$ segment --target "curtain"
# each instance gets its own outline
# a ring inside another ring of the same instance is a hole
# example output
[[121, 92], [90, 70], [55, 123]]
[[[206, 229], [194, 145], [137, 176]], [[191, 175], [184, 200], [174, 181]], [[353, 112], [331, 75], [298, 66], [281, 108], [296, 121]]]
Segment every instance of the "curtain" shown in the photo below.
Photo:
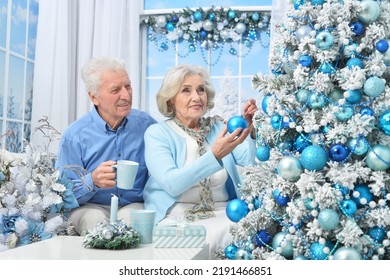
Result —
[[[86, 61], [95, 56], [113, 56], [125, 59], [134, 91], [133, 102], [134, 107], [140, 107], [140, 81], [141, 74], [140, 70], [141, 60], [139, 17], [143, 1], [139, 0], [135, 1], [121, 0], [40, 0], [36, 47], [34, 75], [34, 90], [32, 114], [32, 128], [36, 127], [40, 118], [47, 117], [50, 124], [62, 134], [69, 124], [91, 110], [92, 104], [85, 89], [80, 76], [80, 70]], [[34, 133], [30, 139], [35, 146], [42, 144], [43, 134]], [[56, 152], [60, 143], [53, 143], [49, 150]]]

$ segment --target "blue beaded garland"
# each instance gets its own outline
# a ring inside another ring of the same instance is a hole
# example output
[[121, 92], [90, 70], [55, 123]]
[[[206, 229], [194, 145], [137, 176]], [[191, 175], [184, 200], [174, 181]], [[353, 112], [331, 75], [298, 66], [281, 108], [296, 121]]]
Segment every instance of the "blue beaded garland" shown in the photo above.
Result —
[[348, 156], [349, 155], [349, 151], [348, 147], [340, 143], [336, 143], [338, 144], [333, 144], [329, 149], [329, 157], [332, 161], [341, 162], [345, 160]]
[[389, 44], [387, 40], [379, 40], [376, 44], [375, 46], [378, 52], [379, 51], [381, 53], [385, 53], [388, 49], [389, 48]]
[[375, 226], [371, 228], [370, 228], [368, 232], [368, 234], [375, 242], [380, 243], [383, 241], [386, 236], [386, 231], [384, 227], [379, 226]]
[[229, 133], [233, 133], [236, 129], [241, 128], [244, 130], [245, 129], [248, 127], [247, 121], [243, 117], [239, 116], [234, 116], [230, 118], [227, 123], [227, 128]]
[[327, 160], [327, 155], [325, 149], [320, 146], [316, 145], [312, 145], [307, 147], [302, 151], [300, 158], [300, 161], [303, 167], [308, 170], [311, 171], [317, 171], [321, 170], [325, 167]]
[[262, 247], [269, 243], [271, 241], [271, 237], [270, 237], [269, 233], [264, 230], [259, 230], [254, 237], [254, 243], [255, 243], [257, 247]]
[[240, 199], [233, 199], [227, 204], [226, 209], [226, 214], [229, 219], [234, 222], [239, 222], [242, 218], [246, 216], [249, 211], [249, 210], [248, 206], [246, 202]]
[[353, 200], [349, 199], [344, 199], [341, 203], [341, 205], [340, 206], [344, 214], [350, 217], [354, 215], [357, 210], [357, 206], [355, 202]]
[[[365, 206], [374, 199], [374, 195], [370, 192], [370, 188], [367, 185], [363, 184], [357, 184], [359, 185], [355, 185], [354, 189], [350, 192], [351, 199], [355, 202], [358, 208], [361, 208]], [[359, 192], [359, 196], [357, 197], [355, 197], [352, 195], [354, 191]], [[364, 198], [366, 200], [366, 204], [362, 204], [360, 200]]]

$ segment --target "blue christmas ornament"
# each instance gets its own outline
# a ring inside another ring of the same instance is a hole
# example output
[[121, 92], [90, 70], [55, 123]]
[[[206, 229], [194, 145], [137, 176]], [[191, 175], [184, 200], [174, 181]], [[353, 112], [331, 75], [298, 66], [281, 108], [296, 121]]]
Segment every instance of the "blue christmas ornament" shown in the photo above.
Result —
[[355, 248], [346, 246], [342, 246], [335, 251], [333, 257], [334, 260], [362, 260], [362, 257], [360, 252]]
[[318, 110], [319, 110], [325, 107], [328, 103], [328, 101], [326, 97], [322, 94], [313, 94], [309, 97], [308, 101], [308, 105], [311, 109]]
[[309, 90], [305, 89], [301, 89], [296, 93], [296, 97], [297, 101], [301, 103], [302, 104], [306, 104], [308, 100], [308, 99], [312, 94], [313, 93]]
[[303, 167], [308, 170], [311, 171], [317, 171], [321, 170], [325, 167], [327, 160], [327, 155], [325, 149], [320, 146], [316, 145], [312, 145], [307, 147], [302, 151], [300, 158], [300, 161]]
[[201, 12], [200, 11], [196, 11], [193, 15], [193, 18], [195, 22], [198, 22], [202, 20], [203, 16]]
[[200, 37], [202, 38], [206, 38], [208, 34], [206, 30], [202, 29], [199, 33]]
[[253, 21], [257, 21], [261, 18], [260, 17], [259, 13], [256, 12], [252, 14], [252, 19]]
[[[363, 184], [357, 184], [359, 185], [355, 185], [354, 189], [350, 192], [351, 199], [355, 202], [358, 208], [361, 208], [365, 206], [374, 199], [374, 195], [370, 192], [370, 188], [367, 185]], [[359, 194], [359, 196], [357, 197], [353, 196], [353, 192], [358, 192]], [[366, 203], [364, 204], [361, 203], [361, 199], [365, 199]]]
[[281, 159], [278, 164], [276, 170], [278, 175], [280, 176], [287, 181], [294, 182], [298, 181], [302, 172], [303, 172], [303, 168], [299, 160], [293, 156], [286, 156]]
[[326, 247], [330, 249], [328, 250], [331, 251], [333, 249], [334, 245], [333, 243], [328, 240], [324, 243], [326, 244], [321, 244], [318, 242], [311, 243], [310, 250], [311, 259], [318, 260], [323, 260], [327, 259], [328, 255], [328, 254], [324, 252], [324, 248]]
[[236, 12], [232, 10], [231, 9], [228, 13], [228, 17], [231, 19], [234, 19], [236, 16]]
[[249, 260], [253, 259], [251, 254], [247, 251], [243, 249], [239, 249], [236, 253], [235, 258], [235, 260]]
[[355, 202], [354, 201], [349, 199], [346, 199], [341, 202], [341, 208], [346, 215], [350, 217], [354, 215], [357, 210], [357, 206]]
[[248, 125], [246, 121], [243, 117], [239, 116], [234, 116], [230, 118], [227, 123], [227, 128], [229, 133], [233, 133], [236, 129], [241, 128], [244, 130], [245, 129], [249, 126]]
[[385, 81], [382, 79], [376, 76], [375, 76], [368, 78], [365, 82], [363, 88], [363, 92], [370, 97], [375, 98], [373, 97], [377, 97], [383, 93], [385, 89]]
[[225, 255], [227, 258], [232, 260], [235, 259], [235, 256], [238, 250], [238, 247], [236, 245], [232, 244], [231, 244], [227, 246], [224, 251]]
[[349, 151], [348, 147], [340, 143], [336, 143], [338, 144], [333, 144], [329, 149], [329, 156], [330, 160], [338, 162], [341, 162], [348, 158], [349, 153]]
[[318, 48], [322, 50], [327, 50], [331, 48], [333, 46], [334, 42], [334, 36], [328, 31], [322, 31], [318, 33], [315, 39], [315, 43]]
[[298, 256], [294, 257], [294, 260], [308, 260], [308, 258], [306, 256], [302, 255], [296, 255]]
[[319, 72], [326, 74], [332, 74], [336, 72], [336, 70], [332, 64], [328, 62], [323, 62], [325, 63], [322, 63], [318, 69]]
[[321, 210], [318, 216], [318, 221], [321, 228], [327, 231], [330, 231], [336, 229], [340, 221], [339, 214], [333, 209], [328, 208], [326, 209]]
[[301, 66], [306, 67], [310, 67], [312, 63], [312, 58], [308, 55], [303, 55], [299, 58], [298, 62]]
[[254, 207], [255, 209], [259, 209], [262, 205], [262, 199], [256, 198], [255, 198], [253, 202]]
[[373, 110], [369, 107], [362, 107], [359, 112], [362, 116], [366, 115], [371, 116], [375, 115], [374, 114]]
[[304, 202], [304, 206], [309, 210], [312, 210], [316, 208], [312, 207], [312, 201], [314, 201], [310, 198], [306, 198], [302, 201]]
[[173, 23], [177, 23], [179, 20], [180, 19], [176, 16], [172, 16], [171, 22], [172, 20]]
[[270, 148], [266, 146], [259, 146], [256, 151], [256, 157], [258, 160], [263, 162], [268, 160], [270, 157]]
[[175, 28], [174, 24], [172, 22], [168, 22], [166, 25], [166, 27], [167, 31], [171, 31], [170, 32], [174, 30]]
[[358, 17], [362, 22], [366, 24], [370, 24], [377, 20], [379, 18], [381, 10], [379, 5], [377, 2], [370, 0], [364, 0], [360, 2], [361, 8], [360, 13], [359, 11]]
[[311, 137], [311, 135], [303, 134], [299, 134], [296, 138], [293, 145], [296, 151], [301, 152], [308, 146], [312, 144]]
[[[287, 258], [293, 256], [293, 250], [292, 241], [286, 239], [286, 232], [278, 232], [274, 237], [272, 242], [272, 246], [275, 250], [276, 249], [279, 247], [282, 249], [280, 255], [281, 255]], [[282, 245], [283, 241], [285, 244], [285, 246]]]
[[281, 206], [287, 206], [288, 202], [290, 202], [290, 197], [287, 195], [285, 195], [282, 193], [277, 189], [276, 188], [273, 192], [273, 196], [276, 202]]
[[272, 95], [270, 94], [266, 94], [263, 99], [261, 104], [263, 112], [267, 115], [269, 116], [268, 110], [268, 106], [270, 99]]
[[353, 138], [348, 141], [347, 145], [351, 152], [356, 155], [361, 156], [365, 155], [368, 152], [369, 146], [367, 142], [367, 141], [362, 138]]
[[214, 21], [215, 18], [215, 14], [214, 13], [210, 13], [209, 16], [209, 20]]
[[382, 171], [387, 170], [390, 166], [390, 149], [386, 146], [379, 144], [375, 144], [367, 154], [365, 162], [370, 169], [374, 171]]
[[168, 49], [168, 45], [167, 44], [163, 42], [164, 43], [161, 43], [159, 48], [160, 50], [164, 50], [164, 51]]
[[290, 141], [283, 141], [277, 144], [277, 148], [283, 153], [287, 153], [291, 151], [293, 148], [293, 143]]
[[386, 110], [379, 118], [378, 121], [378, 125], [379, 127], [385, 134], [390, 135], [390, 110]]
[[331, 186], [340, 191], [343, 196], [347, 195], [349, 193], [349, 189], [348, 188], [341, 185], [337, 183], [335, 184], [334, 184]]
[[233, 55], [237, 55], [237, 50], [234, 48], [230, 48], [229, 51], [229, 53]]
[[354, 114], [354, 109], [352, 107], [348, 106], [342, 106], [338, 111], [334, 113], [335, 116], [338, 121], [343, 122], [348, 120], [351, 119]]
[[328, 94], [328, 96], [332, 101], [337, 103], [340, 99], [344, 98], [343, 93], [344, 91], [339, 88], [337, 88], [335, 89]]
[[358, 22], [352, 22], [350, 25], [350, 27], [353, 33], [357, 36], [359, 36], [363, 34], [364, 30], [364, 26], [362, 22], [356, 21]]
[[294, 3], [294, 8], [295, 10], [299, 10], [301, 8], [299, 7], [305, 4], [305, 0], [295, 0]]
[[349, 103], [354, 104], [355, 104], [361, 101], [362, 97], [362, 93], [360, 89], [352, 89], [354, 90], [349, 90], [347, 91], [349, 95], [346, 99]]
[[385, 53], [388, 49], [389, 48], [389, 44], [387, 40], [379, 40], [376, 44], [375, 46], [378, 52], [379, 51], [381, 53]]
[[237, 222], [241, 220], [242, 218], [246, 216], [249, 211], [249, 210], [248, 206], [246, 202], [240, 199], [233, 199], [227, 204], [226, 209], [226, 214], [229, 219], [234, 222]]
[[386, 231], [384, 227], [377, 226], [373, 226], [375, 227], [370, 228], [368, 232], [368, 234], [375, 242], [380, 243], [383, 241], [386, 236]]
[[271, 117], [271, 125], [273, 128], [278, 130], [282, 128], [283, 126], [283, 118], [278, 114], [276, 114]]
[[313, 6], [318, 5], [323, 5], [325, 1], [326, 0], [311, 0], [311, 3]]
[[259, 230], [254, 237], [254, 243], [255, 243], [257, 247], [262, 247], [269, 243], [271, 241], [271, 237], [270, 237], [269, 233], [264, 230]]
[[354, 57], [348, 60], [346, 64], [349, 69], [351, 69], [355, 67], [357, 67], [361, 69], [365, 68], [364, 67], [364, 64], [362, 60], [358, 58]]
[[195, 45], [191, 44], [189, 44], [188, 48], [190, 52], [195, 52], [196, 50], [196, 49]]

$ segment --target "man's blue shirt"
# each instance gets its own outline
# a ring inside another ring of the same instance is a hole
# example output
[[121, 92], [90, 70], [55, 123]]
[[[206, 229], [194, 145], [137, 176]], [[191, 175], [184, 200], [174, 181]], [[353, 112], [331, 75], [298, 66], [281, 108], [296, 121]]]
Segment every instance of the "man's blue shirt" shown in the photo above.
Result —
[[[93, 203], [110, 205], [111, 199], [111, 194], [118, 196], [120, 205], [125, 205], [135, 202], [143, 202], [143, 189], [148, 178], [148, 173], [144, 157], [144, 140], [143, 136], [146, 129], [152, 124], [156, 122], [152, 117], [145, 113], [136, 109], [132, 109], [131, 113], [124, 119], [116, 131], [112, 130], [108, 124], [102, 119], [94, 106], [91, 112], [71, 124], [65, 132], [60, 143], [58, 159], [58, 166], [75, 184], [73, 191], [80, 205], [87, 203]], [[133, 189], [129, 190], [118, 189], [116, 186], [113, 188], [99, 188], [93, 185], [91, 174], [101, 163], [110, 160], [117, 161], [122, 159], [135, 161], [139, 163], [139, 167]], [[81, 171], [84, 176], [79, 176], [81, 174], [70, 169]]]

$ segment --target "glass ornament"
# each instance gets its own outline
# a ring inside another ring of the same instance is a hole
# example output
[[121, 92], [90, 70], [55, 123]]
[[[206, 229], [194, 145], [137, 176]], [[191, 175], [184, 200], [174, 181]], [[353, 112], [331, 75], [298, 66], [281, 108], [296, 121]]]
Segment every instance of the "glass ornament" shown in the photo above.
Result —
[[352, 107], [348, 106], [345, 106], [341, 108], [336, 112], [334, 114], [335, 116], [338, 121], [343, 122], [349, 120], [354, 114], [354, 109]]
[[[279, 247], [282, 249], [280, 255], [281, 255], [287, 258], [293, 256], [293, 247], [292, 242], [291, 240], [287, 240], [286, 237], [287, 233], [285, 232], [278, 232], [274, 237], [272, 242], [272, 246], [275, 250], [276, 249]], [[284, 244], [282, 246], [282, 243], [286, 243]]]
[[356, 248], [345, 246], [339, 247], [341, 248], [336, 249], [333, 255], [333, 259], [336, 260], [361, 260], [362, 258], [361, 254]]
[[310, 67], [312, 63], [312, 58], [308, 55], [303, 55], [299, 57], [298, 63], [303, 67]]
[[386, 231], [384, 227], [378, 226], [374, 226], [368, 230], [368, 234], [375, 242], [380, 243], [383, 241], [386, 236]]
[[167, 30], [167, 31], [171, 32], [174, 31], [175, 27], [173, 23], [172, 22], [168, 22], [165, 27]]
[[300, 176], [303, 172], [303, 168], [299, 160], [293, 156], [286, 156], [281, 159], [278, 164], [276, 170], [278, 175], [280, 176], [284, 179], [288, 181], [294, 182], [299, 180]]
[[271, 240], [271, 238], [268, 232], [264, 230], [260, 229], [255, 235], [253, 239], [255, 240], [253, 240], [257, 247], [262, 247], [269, 243]]
[[[365, 206], [374, 199], [374, 195], [370, 192], [370, 187], [369, 189], [368, 185], [362, 184], [359, 184], [355, 185], [353, 190], [350, 191], [350, 195], [352, 200], [355, 202], [357, 207], [360, 208], [364, 207]], [[353, 196], [354, 191], [359, 193], [359, 196], [357, 197]], [[362, 204], [361, 201], [361, 199], [365, 199], [366, 200], [366, 204]]]
[[332, 64], [328, 62], [323, 62], [325, 63], [322, 63], [318, 69], [319, 72], [326, 74], [332, 74], [337, 71], [336, 70]]
[[242, 218], [246, 216], [249, 211], [249, 210], [248, 206], [246, 202], [240, 199], [233, 199], [227, 204], [226, 209], [226, 214], [229, 219], [234, 222], [239, 222]]
[[308, 258], [306, 256], [302, 255], [296, 255], [298, 256], [294, 257], [294, 260], [308, 260]]
[[160, 45], [159, 49], [164, 51], [168, 50], [168, 45], [164, 42], [163, 41]]
[[283, 122], [283, 118], [278, 114], [276, 114], [271, 117], [271, 126], [275, 129], [279, 130], [280, 129], [283, 127], [282, 120]]
[[240, 23], [237, 23], [234, 29], [236, 33], [237, 32], [239, 34], [243, 34], [246, 30], [246, 25], [244, 23], [238, 22]]
[[245, 129], [248, 127], [247, 121], [243, 117], [239, 116], [234, 116], [230, 118], [227, 123], [227, 128], [229, 133], [233, 133], [236, 129], [241, 128], [244, 130]]
[[209, 20], [214, 21], [215, 17], [215, 14], [214, 13], [210, 13], [208, 17], [209, 17]]
[[359, 138], [353, 138], [348, 141], [347, 145], [351, 152], [356, 155], [361, 156], [365, 155], [368, 152], [369, 146], [366, 140]]
[[385, 53], [389, 48], [389, 44], [387, 40], [381, 39], [383, 40], [380, 40], [375, 44], [376, 50], [380, 52], [381, 53]]
[[309, 107], [314, 110], [319, 110], [327, 106], [328, 102], [327, 98], [322, 94], [311, 94], [309, 98], [308, 97], [308, 102], [307, 102]]
[[237, 50], [234, 48], [230, 48], [229, 51], [229, 53], [233, 55], [237, 55]]
[[188, 48], [190, 52], [195, 52], [196, 50], [196, 48], [194, 44], [189, 44]]
[[198, 22], [202, 20], [203, 18], [203, 16], [201, 12], [200, 11], [196, 11], [193, 15], [193, 18], [195, 22]]
[[387, 170], [390, 166], [390, 150], [388, 147], [381, 144], [375, 144], [367, 154], [365, 161], [365, 162], [370, 169], [374, 171], [382, 171]]
[[204, 30], [208, 31], [212, 31], [213, 29], [213, 23], [209, 20], [205, 20], [204, 22], [203, 20], [202, 26]]
[[258, 160], [263, 162], [268, 160], [270, 157], [270, 148], [265, 146], [259, 146], [256, 150], [256, 157]]
[[362, 107], [359, 112], [362, 116], [365, 115], [373, 116], [374, 114], [373, 110], [369, 107]]
[[307, 146], [312, 145], [311, 136], [312, 135], [303, 134], [299, 134], [296, 138], [293, 145], [294, 147], [298, 152], [302, 152]]
[[259, 13], [255, 12], [256, 13], [253, 13], [251, 17], [253, 21], [257, 21], [261, 18], [260, 17]]
[[360, 89], [352, 89], [354, 90], [349, 90], [347, 91], [349, 96], [346, 99], [349, 103], [354, 104], [355, 104], [361, 101], [362, 97], [362, 93]]
[[364, 26], [362, 22], [356, 21], [357, 22], [352, 22], [350, 25], [350, 27], [353, 33], [357, 36], [359, 36], [363, 34], [364, 30]]
[[370, 24], [374, 22], [379, 18], [381, 10], [379, 4], [376, 2], [372, 0], [364, 0], [360, 2], [361, 9], [358, 15], [358, 17], [362, 22], [366, 24]]
[[348, 156], [350, 151], [349, 151], [348, 147], [343, 144], [339, 143], [335, 144], [333, 144], [329, 149], [329, 156], [330, 160], [338, 162], [341, 162], [345, 160]]
[[230, 19], [234, 19], [236, 16], [236, 12], [231, 10], [228, 12], [228, 16]]
[[346, 64], [349, 69], [352, 69], [353, 67], [357, 67], [361, 69], [365, 68], [364, 67], [364, 64], [362, 60], [358, 58], [354, 57], [348, 60]]
[[295, 0], [294, 3], [294, 8], [295, 10], [299, 10], [301, 6], [305, 4], [305, 0]]
[[156, 23], [158, 27], [162, 28], [166, 26], [167, 21], [165, 16], [161, 15], [162, 16], [157, 16], [156, 19]]
[[305, 89], [301, 89], [296, 93], [296, 97], [297, 101], [301, 103], [302, 104], [306, 104], [308, 99], [312, 94], [312, 91]]
[[382, 79], [376, 76], [375, 76], [368, 78], [365, 82], [363, 88], [363, 92], [370, 97], [375, 98], [373, 97], [377, 97], [383, 93], [385, 89], [385, 81]]
[[273, 192], [273, 196], [276, 202], [281, 206], [287, 206], [288, 202], [290, 202], [290, 198], [289, 196], [284, 194], [277, 189], [276, 188]]
[[339, 215], [334, 209], [327, 208], [320, 211], [318, 217], [318, 222], [321, 228], [327, 231], [330, 231], [336, 229], [338, 225], [340, 220]]
[[347, 195], [349, 193], [349, 189], [348, 188], [341, 185], [337, 183], [335, 184], [333, 184], [332, 187], [340, 191], [343, 196]]
[[225, 255], [227, 258], [232, 260], [235, 259], [235, 256], [238, 250], [238, 247], [236, 245], [232, 244], [231, 244], [227, 246], [224, 251]]
[[328, 94], [328, 97], [333, 101], [336, 103], [341, 99], [344, 98], [343, 93], [345, 91], [341, 90], [343, 89], [337, 88], [335, 89]]
[[302, 41], [305, 37], [309, 37], [310, 38], [312, 30], [314, 30], [309, 25], [305, 25], [300, 27], [296, 30], [295, 35], [298, 41]]
[[334, 36], [328, 31], [322, 31], [318, 33], [315, 38], [315, 43], [318, 48], [322, 50], [327, 50], [329, 49], [333, 46], [334, 42]]
[[378, 125], [379, 127], [385, 134], [390, 135], [390, 110], [386, 110], [379, 118], [378, 121]]
[[344, 199], [341, 203], [341, 208], [346, 215], [350, 217], [354, 215], [357, 210], [357, 206], [355, 202], [353, 200], [349, 199]]
[[289, 152], [293, 149], [293, 143], [290, 141], [282, 141], [277, 144], [277, 147], [282, 153]]
[[300, 161], [303, 167], [308, 170], [311, 171], [317, 171], [321, 170], [325, 167], [327, 160], [327, 155], [325, 149], [320, 146], [316, 145], [312, 145], [307, 147], [301, 152], [300, 159]]
[[268, 106], [270, 99], [272, 95], [271, 94], [267, 94], [263, 97], [262, 101], [261, 106], [264, 113], [269, 116], [268, 110]]
[[239, 249], [236, 253], [235, 258], [233, 259], [238, 260], [251, 260], [252, 258], [251, 254], [245, 250], [243, 249]]
[[324, 252], [324, 248], [326, 247], [330, 249], [328, 250], [331, 251], [333, 249], [334, 245], [331, 241], [327, 240], [326, 240], [325, 244], [321, 244], [318, 242], [317, 241], [312, 243], [310, 247], [310, 253], [311, 259], [318, 260], [323, 260], [327, 259], [328, 255], [328, 254]]

